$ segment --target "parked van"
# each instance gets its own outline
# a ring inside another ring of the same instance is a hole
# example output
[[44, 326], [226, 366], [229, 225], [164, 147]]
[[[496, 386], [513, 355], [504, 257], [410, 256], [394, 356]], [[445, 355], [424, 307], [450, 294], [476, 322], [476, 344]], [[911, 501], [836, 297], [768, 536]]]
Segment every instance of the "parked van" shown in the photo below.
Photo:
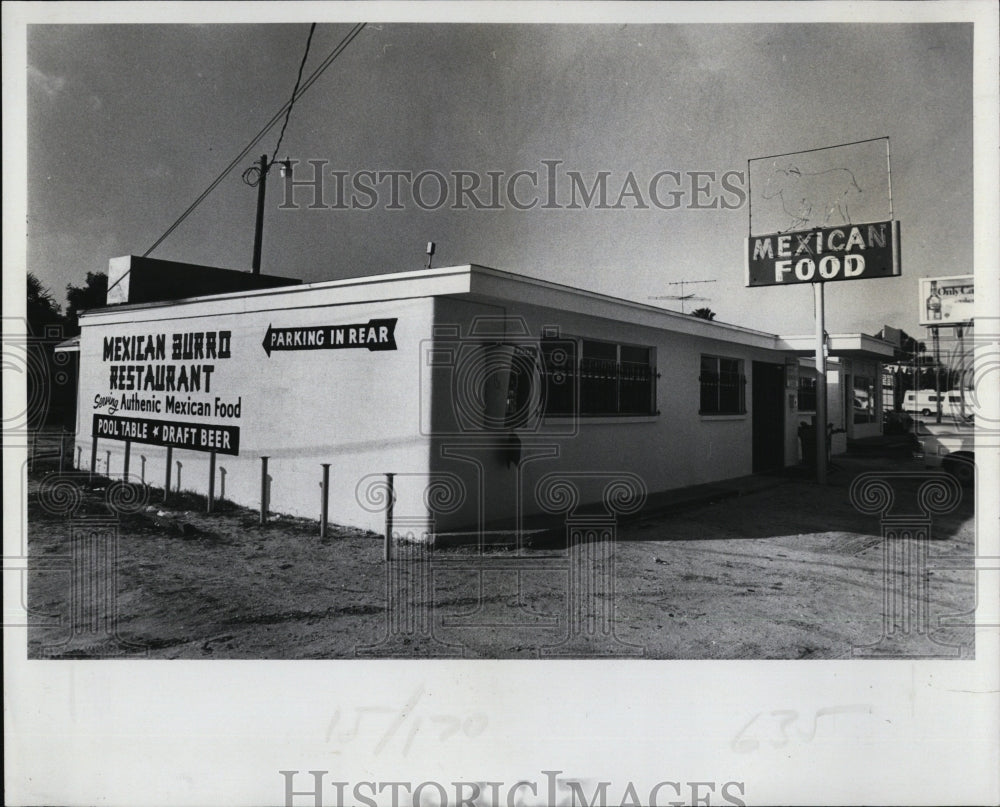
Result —
[[945, 393], [938, 394], [933, 390], [928, 390], [923, 389], [914, 391], [907, 391], [904, 396], [903, 406], [903, 410], [910, 413], [928, 416], [936, 413], [939, 399], [944, 399]]
[[[960, 418], [962, 413], [961, 390], [953, 390], [937, 393], [933, 390], [907, 391], [904, 396], [903, 411], [925, 417], [936, 416], [939, 398], [941, 402], [942, 417], [950, 418]], [[966, 403], [966, 416], [971, 415], [971, 409], [967, 396]]]

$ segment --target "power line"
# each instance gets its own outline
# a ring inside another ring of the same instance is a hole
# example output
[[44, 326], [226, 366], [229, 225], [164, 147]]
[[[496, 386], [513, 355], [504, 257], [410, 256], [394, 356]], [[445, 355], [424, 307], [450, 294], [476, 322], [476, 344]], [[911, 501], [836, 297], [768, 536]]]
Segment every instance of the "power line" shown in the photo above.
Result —
[[277, 156], [290, 116], [300, 84], [304, 67], [308, 57], [311, 41], [317, 24], [312, 22], [306, 44], [305, 50], [299, 67], [297, 76], [290, 102], [287, 109], [281, 131], [271, 159], [272, 164]]
[[367, 23], [358, 23], [347, 34], [306, 81], [253, 138], [247, 145], [226, 167], [185, 211], [143, 255], [147, 256], [175, 230], [246, 156], [282, 116], [312, 85], [329, 66], [357, 36], [365, 27]]
[[308, 57], [312, 37], [316, 27], [314, 22], [310, 28], [309, 34], [302, 60], [300, 64], [291, 100], [287, 107], [281, 131], [273, 153], [270, 159], [262, 157], [261, 163], [252, 165], [245, 170], [242, 175], [243, 181], [251, 187], [257, 187], [264, 179], [266, 173], [275, 162], [298, 92], [304, 66]]

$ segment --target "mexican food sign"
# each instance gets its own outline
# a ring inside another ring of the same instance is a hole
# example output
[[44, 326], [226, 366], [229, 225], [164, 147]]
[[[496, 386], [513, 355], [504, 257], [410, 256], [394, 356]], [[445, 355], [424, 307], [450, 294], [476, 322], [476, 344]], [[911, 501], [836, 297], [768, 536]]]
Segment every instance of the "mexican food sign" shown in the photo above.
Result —
[[892, 212], [889, 167], [888, 138], [880, 138], [748, 160], [749, 229], [745, 244], [746, 286], [768, 286], [893, 277], [900, 276], [899, 226]]
[[748, 237], [746, 244], [746, 285], [750, 287], [892, 277], [900, 275], [898, 221], [884, 221], [865, 224], [817, 228], [809, 230]]

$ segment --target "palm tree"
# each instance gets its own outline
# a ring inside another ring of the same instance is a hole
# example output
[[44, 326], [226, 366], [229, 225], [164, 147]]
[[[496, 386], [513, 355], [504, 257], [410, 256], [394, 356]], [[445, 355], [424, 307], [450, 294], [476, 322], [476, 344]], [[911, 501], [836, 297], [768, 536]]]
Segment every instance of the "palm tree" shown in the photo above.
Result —
[[701, 307], [692, 311], [690, 315], [707, 320], [714, 320], [716, 314], [709, 307]]

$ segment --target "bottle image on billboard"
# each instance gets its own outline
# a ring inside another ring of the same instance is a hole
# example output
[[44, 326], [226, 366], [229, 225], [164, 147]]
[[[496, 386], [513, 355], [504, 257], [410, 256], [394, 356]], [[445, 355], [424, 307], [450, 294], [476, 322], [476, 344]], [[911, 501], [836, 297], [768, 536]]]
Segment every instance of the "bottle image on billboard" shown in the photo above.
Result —
[[926, 302], [926, 311], [928, 320], [941, 320], [941, 299], [937, 291], [937, 285], [936, 281], [931, 281], [930, 292]]

